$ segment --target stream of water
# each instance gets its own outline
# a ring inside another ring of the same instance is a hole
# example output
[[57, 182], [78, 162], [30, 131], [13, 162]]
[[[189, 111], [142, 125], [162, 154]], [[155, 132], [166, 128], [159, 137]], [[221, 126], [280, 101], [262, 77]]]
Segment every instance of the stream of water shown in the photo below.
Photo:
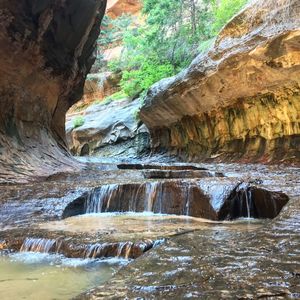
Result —
[[[299, 196], [299, 169], [268, 169], [264, 166], [253, 166], [246, 170], [240, 166], [220, 165], [214, 169], [226, 174], [224, 178], [215, 177], [177, 180], [144, 180], [142, 172], [133, 170], [121, 172], [117, 170], [104, 171], [96, 168], [87, 170], [78, 176], [61, 176], [41, 183], [24, 186], [3, 186], [1, 190], [0, 221], [0, 250], [10, 249], [17, 253], [0, 257], [0, 300], [23, 299], [70, 299], [93, 288], [92, 296], [111, 297], [148, 298], [160, 298], [171, 297], [175, 299], [207, 297], [211, 299], [219, 299], [227, 295], [234, 295], [244, 299], [255, 298], [258, 289], [260, 295], [291, 295], [291, 298], [299, 299]], [[280, 203], [280, 192], [286, 193], [290, 199], [276, 218], [253, 219], [254, 206], [261, 202], [262, 211], [269, 211], [269, 202]], [[216, 211], [220, 210], [229, 195], [237, 204], [237, 211], [242, 210], [233, 221], [215, 221], [214, 214], [208, 209], [210, 204]], [[259, 193], [253, 187], [253, 182], [263, 189], [273, 191], [274, 195]], [[262, 195], [266, 201], [255, 202]], [[140, 257], [132, 264], [127, 263], [136, 257]], [[120, 271], [124, 263], [128, 265]], [[239, 184], [245, 181], [245, 186]], [[157, 247], [157, 241], [162, 243]]]
[[108, 280], [120, 266], [128, 262], [124, 260], [114, 259], [99, 260], [83, 259], [74, 259], [66, 258], [60, 255], [52, 255], [44, 253], [37, 253], [28, 252], [24, 253], [19, 253], [8, 256], [0, 256], [0, 300], [15, 300], [19, 299], [42, 300], [54, 299], [59, 300], [69, 299], [95, 286]]

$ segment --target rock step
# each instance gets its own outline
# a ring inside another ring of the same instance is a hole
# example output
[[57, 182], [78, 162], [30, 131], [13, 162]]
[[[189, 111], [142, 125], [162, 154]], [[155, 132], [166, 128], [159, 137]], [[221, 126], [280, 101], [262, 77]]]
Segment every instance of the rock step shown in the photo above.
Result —
[[117, 165], [118, 169], [125, 170], [143, 170], [147, 169], [152, 170], [183, 170], [181, 171], [188, 170], [207, 170], [207, 169], [202, 167], [198, 167], [194, 165], [172, 165], [152, 164], [133, 164], [127, 163], [125, 164], [119, 164]]
[[151, 181], [144, 183], [112, 184], [99, 187], [87, 192], [67, 205], [63, 213], [63, 218], [89, 213], [120, 212], [148, 212], [173, 215], [182, 215], [208, 219], [215, 221], [220, 220], [231, 220], [239, 218], [275, 218], [279, 213], [283, 207], [289, 200], [288, 196], [281, 192], [269, 191], [251, 183], [241, 182], [229, 178], [211, 177], [199, 180], [177, 180]]
[[162, 242], [162, 240], [153, 240], [147, 239], [134, 242], [130, 241], [91, 243], [86, 244], [83, 242], [74, 241], [69, 237], [53, 239], [34, 237], [24, 238], [20, 236], [19, 237], [9, 238], [0, 242], [0, 249], [3, 250], [26, 252], [51, 253], [61, 254], [69, 258], [104, 258], [115, 257], [129, 259], [135, 259]]
[[214, 172], [202, 170], [148, 170], [143, 172], [143, 175], [145, 179], [168, 179], [189, 178], [197, 178], [216, 177], [224, 177], [224, 174], [220, 172]]

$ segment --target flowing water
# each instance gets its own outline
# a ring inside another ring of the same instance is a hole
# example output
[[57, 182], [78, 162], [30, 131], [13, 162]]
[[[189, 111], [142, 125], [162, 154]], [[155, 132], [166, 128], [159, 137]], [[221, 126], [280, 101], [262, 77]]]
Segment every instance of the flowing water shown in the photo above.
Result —
[[[140, 171], [119, 171], [108, 165], [104, 172], [101, 165], [77, 177], [56, 177], [44, 183], [22, 187], [6, 186], [1, 189], [0, 222], [0, 249], [10, 248], [21, 253], [0, 257], [0, 299], [69, 299], [93, 287], [100, 286], [91, 293], [106, 299], [107, 295], [134, 298], [168, 298], [177, 299], [206, 297], [212, 299], [236, 296], [243, 299], [254, 298], [258, 291], [263, 296], [270, 292], [274, 295], [292, 295], [298, 300], [300, 296], [299, 273], [299, 169], [273, 169], [263, 166], [241, 167], [233, 165], [218, 166], [218, 170], [225, 174], [225, 178], [205, 178], [173, 180], [144, 180]], [[288, 194], [291, 199], [275, 220], [267, 219], [253, 220], [258, 198], [262, 198], [259, 203], [264, 210], [277, 211], [277, 205], [270, 195], [253, 189], [252, 182], [265, 189]], [[213, 219], [214, 215], [208, 208], [210, 204], [218, 212], [224, 205], [224, 198], [231, 196], [233, 203], [237, 203], [237, 221], [210, 221], [199, 216]], [[130, 261], [122, 258], [139, 256], [137, 260], [113, 275], [122, 266]], [[144, 250], [149, 250], [154, 244], [155, 248], [142, 257]], [[63, 258], [62, 253], [69, 257], [82, 257], [82, 259]], [[113, 255], [115, 259], [98, 259]]]
[[58, 255], [51, 255], [44, 253], [36, 253], [29, 252], [25, 253], [19, 253], [8, 256], [0, 256], [0, 300], [18, 300], [16, 299], [44, 300], [52, 299], [61, 300], [69, 299], [93, 287], [110, 279], [116, 270], [123, 264], [128, 263], [124, 260], [111, 259], [105, 260], [79, 259], [71, 259]]
[[202, 230], [212, 228], [216, 226], [221, 226], [230, 230], [236, 230], [237, 228], [241, 230], [255, 230], [265, 222], [261, 220], [238, 220], [234, 222], [216, 222], [205, 219], [186, 216], [168, 215], [145, 212], [143, 213], [110, 213], [88, 214], [72, 217], [62, 220], [40, 224], [41, 228], [54, 231], [60, 231], [80, 233], [109, 233], [111, 239], [115, 236], [118, 240], [143, 239], [157, 239], [162, 238], [193, 230]]

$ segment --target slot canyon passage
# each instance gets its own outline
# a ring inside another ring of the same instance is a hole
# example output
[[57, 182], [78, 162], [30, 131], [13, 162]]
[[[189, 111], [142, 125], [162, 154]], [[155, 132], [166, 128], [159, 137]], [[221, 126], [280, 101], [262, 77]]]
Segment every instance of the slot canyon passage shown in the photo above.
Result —
[[0, 284], [0, 299], [300, 299], [300, 0], [187, 0], [54, 0], [0, 0]]

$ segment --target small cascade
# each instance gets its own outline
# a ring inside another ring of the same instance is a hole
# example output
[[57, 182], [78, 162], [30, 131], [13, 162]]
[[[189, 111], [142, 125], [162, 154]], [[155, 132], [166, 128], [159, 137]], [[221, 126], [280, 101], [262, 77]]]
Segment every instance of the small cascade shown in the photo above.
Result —
[[[157, 214], [163, 214], [180, 215], [207, 218], [214, 220], [217, 219], [217, 212], [211, 200], [214, 196], [209, 188], [207, 190], [199, 185], [199, 181], [193, 180], [165, 180], [161, 181], [153, 181], [138, 183], [132, 183], [104, 185], [98, 188], [93, 189], [90, 193], [86, 193], [81, 197], [69, 204], [65, 209], [63, 215], [68, 217], [81, 214], [102, 213], [108, 212], [111, 213], [119, 213], [132, 212], [136, 213], [149, 212]], [[226, 188], [222, 185], [216, 192], [219, 198], [220, 207], [226, 199]], [[239, 191], [235, 189], [232, 193], [238, 197], [245, 197], [242, 193], [241, 188]], [[236, 204], [236, 211], [243, 205]], [[251, 204], [248, 210], [251, 211]], [[251, 199], [246, 203], [251, 203]], [[240, 215], [245, 217], [248, 215]], [[242, 212], [237, 212], [238, 215]]]
[[245, 197], [247, 213], [247, 218], [250, 219], [252, 217], [254, 217], [253, 210], [252, 195], [251, 190], [252, 189], [248, 188], [243, 192], [245, 193]]
[[235, 208], [235, 212], [233, 212], [234, 218], [245, 218], [249, 219], [254, 218], [256, 217], [255, 208], [252, 197], [252, 190], [248, 183], [243, 183], [234, 191], [234, 195], [233, 200], [234, 198], [233, 204]]
[[281, 210], [289, 201], [289, 197], [285, 194], [281, 192], [269, 191], [255, 185], [251, 185], [251, 183], [244, 182], [239, 184], [230, 194], [228, 198], [224, 202], [220, 208], [218, 215], [218, 220], [232, 220], [241, 218], [254, 219], [266, 219], [266, 218], [270, 219], [274, 218], [279, 214]]
[[185, 211], [184, 215], [189, 216], [190, 214], [190, 190], [191, 188], [189, 184], [188, 184], [186, 188], [186, 200]]
[[92, 258], [103, 257], [104, 255], [104, 251], [108, 243], [98, 244], [99, 243], [88, 246], [85, 252], [84, 257], [87, 258]]
[[138, 211], [137, 208], [137, 206], [141, 198], [144, 198], [144, 185], [138, 185], [138, 187], [132, 198], [128, 202], [128, 209], [130, 212], [134, 212]]
[[121, 242], [118, 247], [117, 252], [117, 256], [118, 258], [123, 257], [126, 259], [128, 259], [133, 246], [133, 243], [131, 242]]
[[101, 187], [98, 189], [94, 189], [89, 195], [86, 201], [85, 206], [85, 213], [99, 213], [107, 211], [107, 209], [110, 205], [111, 199], [113, 198], [117, 191], [118, 187], [118, 185], [113, 184], [111, 185], [105, 185]]
[[54, 248], [56, 244], [56, 240], [49, 239], [27, 238], [26, 238], [22, 245], [20, 249], [20, 252], [33, 252], [48, 253]]
[[157, 247], [162, 244], [165, 243], [166, 239], [161, 239], [154, 241], [153, 246], [153, 248]]
[[249, 203], [248, 194], [248, 188], [245, 192], [246, 202], [247, 216], [248, 220], [249, 219], [251, 215]]
[[[93, 258], [112, 257], [123, 258], [127, 259], [132, 256], [132, 254], [134, 247], [139, 248], [143, 251], [142, 247], [140, 247], [131, 242], [122, 242], [118, 243], [106, 243], [100, 244], [100, 243], [89, 245], [86, 249], [84, 255], [85, 258]], [[143, 248], [147, 249], [145, 244]]]
[[160, 191], [161, 191], [161, 184], [158, 182], [149, 182], [145, 184], [145, 204], [144, 211], [149, 212], [153, 212], [154, 210], [154, 204], [158, 199], [159, 201], [159, 209], [161, 214], [162, 208], [162, 199]]
[[237, 193], [237, 198], [238, 202], [237, 204], [239, 207], [239, 217], [243, 217], [249, 219], [254, 218], [255, 216], [254, 207], [252, 201], [252, 194], [251, 189], [248, 185], [244, 184], [243, 184], [238, 188]]

